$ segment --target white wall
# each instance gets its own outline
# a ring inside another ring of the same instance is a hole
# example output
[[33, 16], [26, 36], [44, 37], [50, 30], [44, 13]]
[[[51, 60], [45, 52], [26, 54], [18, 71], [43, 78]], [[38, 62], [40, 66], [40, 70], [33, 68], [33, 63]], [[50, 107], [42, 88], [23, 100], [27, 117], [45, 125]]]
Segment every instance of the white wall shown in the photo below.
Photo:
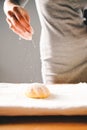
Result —
[[35, 32], [33, 37], [33, 41], [31, 41], [19, 40], [19, 37], [15, 34], [9, 29], [8, 25], [5, 20], [5, 15], [3, 11], [3, 1], [5, 0], [0, 0], [0, 82], [4, 82], [19, 83], [28, 82], [26, 83], [37, 82], [42, 82], [41, 73], [41, 69], [40, 56], [39, 47], [40, 29], [40, 25], [39, 20], [36, 9], [35, 5], [34, 0], [29, 0], [29, 1], [25, 8], [26, 8], [29, 13], [31, 17], [31, 23], [33, 27]]

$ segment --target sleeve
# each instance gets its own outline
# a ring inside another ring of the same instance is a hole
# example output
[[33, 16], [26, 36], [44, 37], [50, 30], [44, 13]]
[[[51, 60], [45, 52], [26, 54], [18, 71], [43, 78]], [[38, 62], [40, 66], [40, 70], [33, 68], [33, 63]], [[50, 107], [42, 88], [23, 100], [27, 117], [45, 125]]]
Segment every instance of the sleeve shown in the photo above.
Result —
[[27, 3], [29, 0], [14, 0], [15, 2], [24, 7]]
[[29, 0], [5, 0], [5, 2], [12, 2], [12, 3], [20, 5], [24, 7], [26, 5]]

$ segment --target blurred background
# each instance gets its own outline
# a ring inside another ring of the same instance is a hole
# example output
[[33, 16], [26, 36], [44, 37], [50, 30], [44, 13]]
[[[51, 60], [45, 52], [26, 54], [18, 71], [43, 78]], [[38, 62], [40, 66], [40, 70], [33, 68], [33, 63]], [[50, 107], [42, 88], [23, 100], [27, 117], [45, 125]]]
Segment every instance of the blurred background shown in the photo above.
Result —
[[37, 12], [34, 0], [29, 0], [29, 1], [25, 7], [25, 8], [28, 12], [31, 18], [31, 24], [34, 30], [33, 40], [32, 41], [28, 41], [21, 39], [14, 33], [9, 29], [8, 24], [7, 24], [5, 19], [6, 19], [3, 9], [4, 0], [0, 0], [0, 82], [21, 83], [27, 83], [38, 82], [42, 82], [41, 73], [41, 68], [40, 55], [39, 46], [40, 34], [41, 28]]

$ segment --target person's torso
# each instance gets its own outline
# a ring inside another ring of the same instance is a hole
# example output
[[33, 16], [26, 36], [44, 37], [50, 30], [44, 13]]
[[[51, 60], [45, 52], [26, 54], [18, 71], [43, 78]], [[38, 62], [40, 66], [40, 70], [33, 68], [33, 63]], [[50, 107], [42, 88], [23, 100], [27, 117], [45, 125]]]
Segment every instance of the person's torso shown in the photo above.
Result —
[[51, 33], [52, 30], [54, 34], [55, 32], [60, 38], [62, 37], [67, 38], [72, 37], [77, 38], [86, 35], [85, 30], [85, 26], [83, 24], [83, 17], [82, 19], [83, 15], [82, 12], [85, 7], [87, 3], [87, 0], [36, 0], [37, 9], [38, 11], [42, 26], [45, 26], [47, 30], [47, 26], [49, 29]]
[[56, 66], [60, 61], [62, 65], [63, 64], [67, 64], [67, 69], [72, 68], [78, 65], [83, 63], [87, 58], [87, 36], [86, 25], [85, 27], [83, 23], [82, 12], [85, 7], [86, 7], [87, 1], [87, 0], [36, 0], [36, 5], [40, 19], [42, 28], [40, 47], [41, 51], [41, 57], [44, 61], [48, 61], [55, 64]]

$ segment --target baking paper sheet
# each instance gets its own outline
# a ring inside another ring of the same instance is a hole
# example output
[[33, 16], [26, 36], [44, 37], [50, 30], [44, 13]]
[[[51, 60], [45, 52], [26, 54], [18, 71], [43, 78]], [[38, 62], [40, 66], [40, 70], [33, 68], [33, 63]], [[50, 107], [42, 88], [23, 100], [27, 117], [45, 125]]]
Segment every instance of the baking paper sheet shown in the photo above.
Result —
[[34, 99], [26, 97], [25, 92], [27, 89], [31, 84], [23, 83], [19, 84], [7, 83], [0, 83], [0, 115], [14, 116], [33, 115], [31, 116], [40, 115], [87, 115], [87, 85], [86, 83], [72, 84], [65, 84], [51, 85], [47, 85], [48, 89], [49, 89], [51, 94], [48, 98], [44, 99]]

